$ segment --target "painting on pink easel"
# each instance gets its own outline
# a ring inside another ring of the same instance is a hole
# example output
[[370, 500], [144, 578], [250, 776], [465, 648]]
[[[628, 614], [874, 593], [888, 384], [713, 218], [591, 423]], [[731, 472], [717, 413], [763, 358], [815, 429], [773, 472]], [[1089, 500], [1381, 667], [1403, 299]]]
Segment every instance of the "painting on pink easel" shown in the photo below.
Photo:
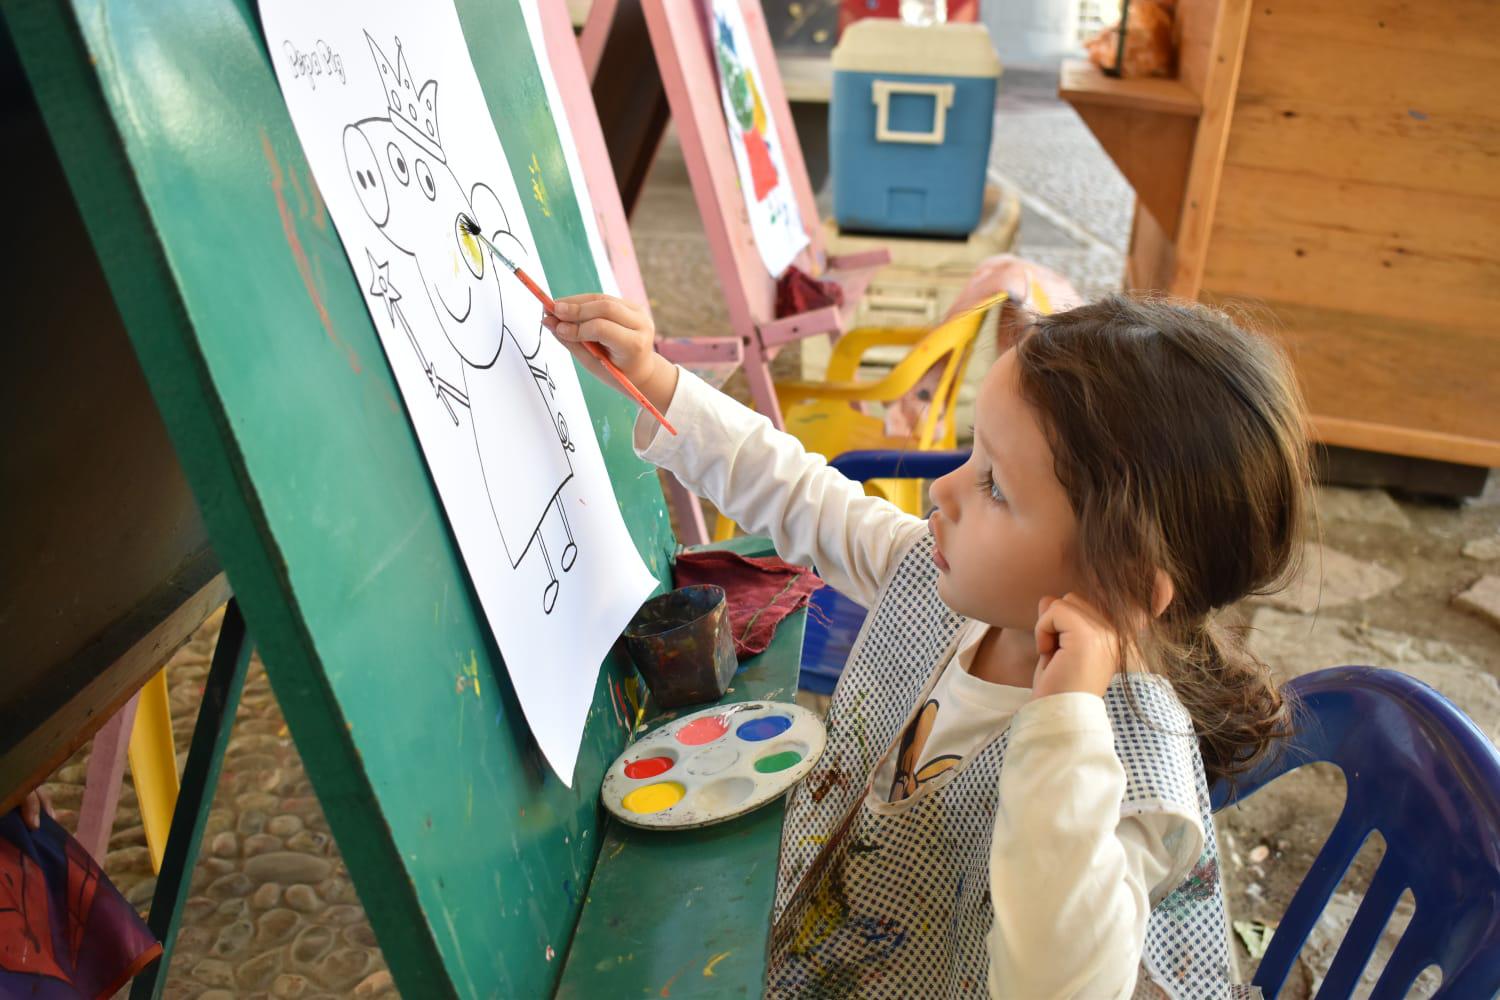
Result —
[[741, 9], [735, 0], [709, 0], [714, 55], [730, 144], [756, 245], [770, 275], [779, 276], [809, 242], [774, 121], [767, 111], [759, 70]]

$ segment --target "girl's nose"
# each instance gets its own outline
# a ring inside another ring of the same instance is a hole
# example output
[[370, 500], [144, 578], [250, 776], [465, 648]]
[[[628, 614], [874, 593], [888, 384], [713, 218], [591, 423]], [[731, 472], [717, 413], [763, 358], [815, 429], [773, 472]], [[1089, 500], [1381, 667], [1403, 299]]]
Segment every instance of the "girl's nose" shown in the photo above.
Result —
[[929, 495], [934, 505], [941, 511], [945, 518], [951, 521], [957, 519], [956, 498], [956, 479], [963, 471], [963, 466], [933, 481], [929, 488]]

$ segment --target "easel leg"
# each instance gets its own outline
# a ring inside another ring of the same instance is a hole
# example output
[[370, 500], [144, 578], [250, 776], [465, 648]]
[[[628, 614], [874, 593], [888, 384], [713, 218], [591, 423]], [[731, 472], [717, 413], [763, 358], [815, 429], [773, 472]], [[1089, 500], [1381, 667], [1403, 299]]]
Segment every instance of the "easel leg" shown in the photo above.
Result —
[[745, 358], [743, 366], [749, 385], [750, 392], [755, 409], [769, 418], [773, 426], [779, 430], [784, 428], [783, 420], [770, 371], [770, 359], [763, 348], [753, 341], [745, 345]]
[[133, 728], [139, 694], [131, 698], [95, 735], [90, 752], [85, 784], [79, 816], [76, 838], [102, 868], [105, 862], [123, 777], [128, 745]]
[[246, 674], [252, 646], [236, 599], [227, 604], [190, 747], [148, 921], [149, 928], [164, 945], [160, 960], [135, 978], [130, 1000], [153, 1000], [161, 996], [196, 858]]

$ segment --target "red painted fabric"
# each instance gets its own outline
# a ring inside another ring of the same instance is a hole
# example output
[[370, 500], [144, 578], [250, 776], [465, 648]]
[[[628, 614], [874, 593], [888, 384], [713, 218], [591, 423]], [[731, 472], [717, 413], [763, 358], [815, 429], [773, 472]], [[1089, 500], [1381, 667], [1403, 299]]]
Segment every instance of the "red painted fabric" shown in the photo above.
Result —
[[673, 567], [674, 586], [682, 587], [699, 584], [714, 584], [724, 588], [738, 659], [742, 660], [765, 651], [782, 619], [808, 602], [811, 593], [826, 585], [811, 569], [787, 563], [777, 557], [744, 557], [732, 552], [716, 550], [682, 554]]

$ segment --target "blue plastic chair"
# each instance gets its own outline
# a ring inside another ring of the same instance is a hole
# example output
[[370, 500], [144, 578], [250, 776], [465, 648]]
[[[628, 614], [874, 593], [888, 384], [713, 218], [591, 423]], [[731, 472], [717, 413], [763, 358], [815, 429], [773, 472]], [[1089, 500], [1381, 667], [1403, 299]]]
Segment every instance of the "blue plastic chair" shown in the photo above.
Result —
[[1404, 996], [1420, 971], [1435, 963], [1443, 971], [1439, 997], [1486, 998], [1500, 994], [1500, 752], [1467, 716], [1431, 687], [1396, 671], [1353, 666], [1316, 671], [1289, 682], [1304, 705], [1296, 731], [1285, 751], [1265, 760], [1231, 790], [1222, 780], [1211, 791], [1215, 810], [1247, 796], [1280, 775], [1310, 762], [1327, 761], [1343, 770], [1347, 787], [1344, 810], [1290, 903], [1252, 980], [1269, 997], [1276, 996], [1315, 922], [1371, 831], [1380, 831], [1387, 849], [1317, 996], [1351, 996], [1403, 890], [1412, 889], [1416, 911], [1373, 989], [1372, 1000]]
[[[799, 677], [799, 688], [825, 695], [831, 693], [842, 671], [866, 615], [866, 609], [832, 588], [827, 586], [813, 594], [806, 628]], [[938, 478], [967, 461], [969, 450], [910, 451], [864, 450], [847, 452], [830, 461], [830, 465], [851, 479], [862, 482], [882, 478]]]

